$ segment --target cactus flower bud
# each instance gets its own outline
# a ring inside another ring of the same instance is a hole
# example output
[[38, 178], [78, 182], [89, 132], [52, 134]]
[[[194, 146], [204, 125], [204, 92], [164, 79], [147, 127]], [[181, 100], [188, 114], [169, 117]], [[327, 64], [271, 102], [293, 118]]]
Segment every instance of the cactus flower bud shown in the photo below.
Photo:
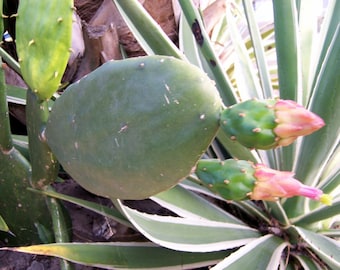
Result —
[[281, 197], [282, 198], [289, 198], [295, 196], [303, 196], [311, 199], [320, 201], [326, 204], [331, 204], [331, 199], [329, 195], [325, 194], [319, 189], [312, 187], [307, 186], [303, 184], [299, 181], [297, 179], [293, 178], [294, 174], [293, 172], [283, 171], [279, 171], [271, 169], [261, 164], [257, 164], [255, 167], [254, 177], [256, 178], [255, 185], [253, 191], [249, 195], [250, 199], [257, 200], [261, 200], [274, 201]]
[[303, 196], [323, 203], [329, 205], [331, 204], [331, 197], [323, 192], [319, 189], [307, 186], [301, 183], [296, 179], [293, 178], [294, 172], [280, 171], [271, 169], [262, 164], [253, 165], [253, 163], [241, 160], [235, 160], [231, 159], [223, 161], [214, 159], [210, 160], [200, 160], [197, 165], [196, 170], [196, 174], [205, 186], [212, 191], [217, 193], [227, 200], [247, 200], [245, 199], [259, 200], [274, 201], [280, 198], [289, 198], [295, 196]]
[[244, 102], [236, 104], [224, 110], [221, 115], [220, 124], [222, 129], [231, 139], [236, 141], [249, 148], [254, 148], [266, 150], [281, 146], [286, 146], [290, 144], [299, 136], [308, 135], [324, 126], [324, 122], [320, 117], [309, 111], [300, 105], [293, 101], [287, 100], [279, 100], [270, 99], [266, 100], [248, 100]]
[[293, 101], [289, 100], [278, 100], [275, 105], [274, 108], [276, 118], [275, 121], [277, 125], [274, 129], [274, 133], [278, 136], [279, 140], [277, 142], [279, 146], [285, 146], [290, 144], [299, 136], [303, 136], [308, 135], [316, 131], [321, 128], [325, 125], [324, 121], [317, 115], [307, 110], [302, 106]]

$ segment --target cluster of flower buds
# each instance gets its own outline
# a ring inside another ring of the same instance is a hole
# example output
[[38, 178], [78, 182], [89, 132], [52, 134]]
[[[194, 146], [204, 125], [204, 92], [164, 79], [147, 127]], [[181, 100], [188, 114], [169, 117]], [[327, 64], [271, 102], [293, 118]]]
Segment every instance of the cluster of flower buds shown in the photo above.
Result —
[[[220, 125], [222, 129], [232, 140], [237, 141], [246, 147], [266, 150], [281, 146], [286, 146], [292, 143], [300, 136], [308, 135], [316, 131], [325, 125], [324, 121], [317, 115], [307, 110], [302, 106], [291, 100], [271, 99], [261, 101], [253, 99], [237, 104], [225, 109], [221, 114]], [[245, 161], [232, 159], [223, 161], [212, 159], [214, 160], [200, 160], [197, 165], [195, 172], [204, 185], [224, 198], [228, 200], [243, 200], [247, 199], [258, 200], [274, 201], [280, 198], [289, 198], [295, 196], [302, 196], [319, 201], [327, 205], [331, 205], [331, 197], [319, 189], [302, 184], [299, 180], [295, 179], [293, 172], [279, 171], [269, 168], [262, 164], [255, 164]]]

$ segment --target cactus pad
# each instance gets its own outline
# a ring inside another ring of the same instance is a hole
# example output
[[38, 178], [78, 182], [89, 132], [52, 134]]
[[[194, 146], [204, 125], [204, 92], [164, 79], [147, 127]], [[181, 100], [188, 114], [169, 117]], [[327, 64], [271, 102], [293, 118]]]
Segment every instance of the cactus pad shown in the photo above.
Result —
[[207, 160], [200, 160], [197, 166], [196, 173], [202, 182], [207, 188], [220, 195], [224, 198], [228, 200], [241, 200], [248, 199], [248, 196], [252, 191], [254, 187], [256, 179], [253, 175], [255, 171], [253, 164], [247, 161], [230, 159], [223, 161], [218, 160], [214, 159], [209, 159]]
[[265, 149], [271, 149], [277, 145], [276, 136], [273, 130], [277, 125], [275, 121], [275, 113], [271, 106], [277, 101], [273, 100], [266, 100], [262, 101], [256, 100], [248, 100], [232, 106], [224, 110], [221, 115], [221, 128], [231, 139], [237, 141], [248, 148]]
[[163, 56], [148, 56], [118, 61], [108, 62], [78, 82], [68, 87], [64, 94], [54, 103], [46, 129], [46, 137], [49, 145], [66, 171], [84, 187], [93, 193], [107, 197], [126, 199], [140, 199], [149, 197], [173, 186], [190, 173], [215, 136], [218, 129], [222, 102], [213, 82], [197, 68], [183, 61]]
[[20, 1], [16, 23], [16, 42], [21, 72], [25, 81], [41, 100], [48, 100], [59, 87], [70, 53], [72, 26], [73, 0], [67, 0], [51, 1], [32, 0], [28, 1]]

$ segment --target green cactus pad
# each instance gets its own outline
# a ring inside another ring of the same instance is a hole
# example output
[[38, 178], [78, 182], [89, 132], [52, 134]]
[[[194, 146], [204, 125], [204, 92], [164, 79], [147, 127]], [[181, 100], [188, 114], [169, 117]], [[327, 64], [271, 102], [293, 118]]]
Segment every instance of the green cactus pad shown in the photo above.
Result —
[[278, 125], [275, 121], [275, 115], [274, 111], [271, 107], [275, 104], [276, 100], [247, 100], [247, 101], [234, 105], [224, 110], [221, 115], [220, 125], [223, 131], [233, 140], [237, 141], [246, 147], [250, 148], [263, 149], [265, 150], [277, 147], [276, 136], [272, 130]]
[[255, 171], [253, 164], [247, 161], [230, 159], [228, 160], [222, 161], [214, 159], [203, 159], [198, 162], [196, 170], [196, 174], [205, 186], [212, 191], [218, 194], [227, 200], [233, 200], [237, 201], [247, 199], [249, 193], [253, 190], [255, 183], [256, 179], [253, 175]]
[[59, 86], [69, 58], [70, 54], [72, 27], [73, 1], [69, 0], [49, 1], [31, 0], [29, 1], [20, 1], [16, 23], [16, 43], [20, 66], [21, 73], [25, 81], [41, 100], [47, 100], [52, 96]]
[[107, 63], [76, 83], [68, 87], [64, 94], [55, 102], [46, 129], [47, 142], [66, 171], [84, 187], [92, 192], [106, 197], [126, 199], [142, 199], [158, 193], [173, 186], [190, 173], [215, 136], [218, 129], [222, 102], [213, 82], [195, 66], [173, 58], [162, 56], [149, 56]]

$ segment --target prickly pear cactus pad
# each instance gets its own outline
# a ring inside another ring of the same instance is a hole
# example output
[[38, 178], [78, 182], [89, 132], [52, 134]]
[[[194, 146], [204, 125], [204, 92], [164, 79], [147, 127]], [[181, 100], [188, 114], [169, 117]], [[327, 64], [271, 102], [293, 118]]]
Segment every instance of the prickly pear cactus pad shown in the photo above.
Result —
[[35, 0], [25, 0], [20, 2], [16, 19], [16, 43], [21, 72], [24, 79], [29, 86], [38, 96], [42, 100], [49, 99], [58, 88], [70, 55], [72, 24], [73, 4], [73, 0], [51, 0], [47, 1]]
[[78, 82], [68, 87], [64, 94], [54, 103], [46, 129], [46, 137], [49, 145], [66, 171], [85, 188], [98, 195], [114, 198], [129, 199], [140, 199], [149, 197], [173, 186], [190, 173], [215, 136], [219, 126], [219, 119], [222, 108], [222, 102], [213, 82], [196, 67], [180, 60], [163, 56], [148, 56], [118, 61], [108, 62]]

